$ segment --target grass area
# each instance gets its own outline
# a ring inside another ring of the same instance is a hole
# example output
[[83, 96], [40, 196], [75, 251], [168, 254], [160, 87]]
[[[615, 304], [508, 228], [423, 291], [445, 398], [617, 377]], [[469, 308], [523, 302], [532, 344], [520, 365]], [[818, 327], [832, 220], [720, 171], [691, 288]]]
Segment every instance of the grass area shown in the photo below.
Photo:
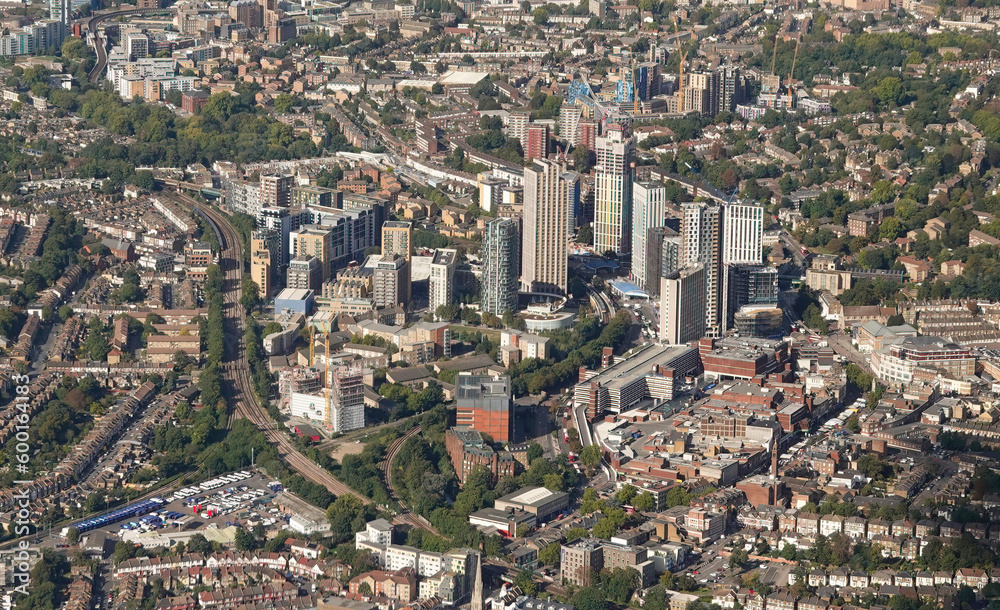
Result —
[[485, 327], [461, 325], [456, 325], [454, 324], [450, 326], [453, 337], [456, 332], [477, 332], [487, 336], [492, 341], [499, 341], [501, 330]]

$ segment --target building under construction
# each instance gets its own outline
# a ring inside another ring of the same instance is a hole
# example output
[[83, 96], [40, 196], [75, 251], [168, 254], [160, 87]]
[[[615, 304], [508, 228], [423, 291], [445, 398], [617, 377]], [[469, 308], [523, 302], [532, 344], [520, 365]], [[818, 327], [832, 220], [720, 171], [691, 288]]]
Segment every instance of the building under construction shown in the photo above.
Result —
[[[356, 366], [330, 366], [322, 373], [316, 369], [306, 368], [298, 375], [289, 375], [286, 380], [288, 393], [282, 393], [283, 400], [287, 405], [290, 416], [304, 418], [321, 423], [328, 433], [345, 432], [364, 427], [364, 389], [362, 369]], [[327, 383], [322, 383], [324, 376]], [[305, 391], [294, 391], [299, 388]]]

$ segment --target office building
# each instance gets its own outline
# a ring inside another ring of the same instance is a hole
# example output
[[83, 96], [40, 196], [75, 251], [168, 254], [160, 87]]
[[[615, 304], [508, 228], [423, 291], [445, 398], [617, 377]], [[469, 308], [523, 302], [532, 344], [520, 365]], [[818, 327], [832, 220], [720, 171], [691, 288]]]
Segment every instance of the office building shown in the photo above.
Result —
[[412, 254], [412, 223], [403, 221], [386, 221], [382, 227], [382, 256], [399, 255], [404, 256], [408, 262], [411, 258]]
[[512, 401], [509, 377], [496, 375], [478, 375], [462, 371], [455, 379], [456, 391], [456, 425], [471, 428], [491, 437], [494, 441], [504, 443], [513, 441], [514, 434], [513, 425], [513, 412], [514, 406]]
[[429, 311], [433, 314], [441, 305], [450, 305], [454, 299], [454, 277], [458, 254], [456, 249], [438, 249], [435, 253], [430, 265], [429, 288]]
[[679, 268], [684, 268], [701, 263], [705, 265], [705, 332], [710, 336], [720, 336], [725, 319], [724, 282], [722, 262], [722, 250], [723, 208], [705, 203], [686, 203], [682, 207]]
[[298, 256], [289, 263], [286, 274], [286, 288], [297, 289], [309, 289], [319, 294], [324, 280], [321, 261], [316, 256]]
[[723, 240], [723, 265], [760, 265], [763, 261], [763, 239], [764, 211], [762, 206], [753, 204], [730, 204], [725, 206]]
[[658, 277], [650, 277], [647, 271], [647, 261], [650, 256], [650, 247], [659, 244], [649, 244], [647, 240], [650, 229], [663, 226], [665, 218], [665, 204], [666, 190], [664, 185], [656, 182], [636, 182], [633, 186], [633, 218], [631, 226], [632, 238], [631, 277], [636, 285], [644, 289], [651, 282], [658, 282]]
[[262, 207], [273, 207], [286, 208], [290, 206], [293, 179], [293, 175], [262, 175], [260, 178], [260, 197]]
[[322, 277], [321, 282], [332, 277], [331, 263], [333, 246], [333, 231], [329, 228], [317, 225], [305, 225], [290, 233], [290, 259], [316, 257], [321, 265]]
[[660, 337], [663, 342], [671, 345], [684, 344], [700, 339], [705, 335], [706, 323], [705, 309], [706, 287], [705, 263], [699, 263], [693, 266], [682, 269], [661, 280], [660, 297]]
[[547, 158], [548, 152], [549, 137], [550, 137], [548, 125], [528, 125], [526, 136], [526, 141], [523, 147], [524, 156], [526, 160], [537, 159], [543, 159]]
[[517, 311], [517, 286], [520, 265], [519, 260], [520, 253], [518, 223], [512, 218], [497, 218], [488, 222], [483, 235], [481, 255], [483, 261], [482, 284], [482, 311], [501, 316], [505, 313]]
[[610, 124], [606, 134], [598, 138], [596, 143], [597, 163], [595, 167], [595, 206], [594, 243], [596, 251], [601, 254], [609, 251], [621, 255], [629, 254], [630, 249], [633, 195], [632, 190], [635, 171], [635, 141], [627, 132], [626, 128], [617, 124]]
[[408, 307], [410, 303], [410, 281], [409, 262], [403, 255], [393, 254], [385, 257], [376, 264], [373, 274], [373, 280], [374, 300], [377, 307], [394, 307], [398, 305]]
[[632, 68], [632, 79], [634, 94], [637, 99], [645, 101], [649, 100], [660, 94], [661, 86], [661, 81], [660, 64], [653, 62], [647, 62], [638, 64]]
[[522, 287], [525, 292], [537, 292], [555, 294], [566, 294], [568, 258], [566, 217], [568, 213], [567, 191], [562, 181], [563, 165], [539, 158], [524, 170], [524, 191], [522, 251]]
[[915, 374], [921, 371], [925, 379], [931, 371], [938, 372], [953, 379], [965, 379], [975, 373], [976, 357], [970, 349], [936, 336], [921, 336], [919, 337], [900, 337], [880, 349], [873, 351], [870, 360], [873, 372], [880, 381], [891, 384], [908, 384], [914, 381]]
[[261, 298], [267, 301], [272, 291], [271, 279], [272, 277], [272, 255], [266, 239], [257, 237], [251, 240], [251, 278], [257, 284]]

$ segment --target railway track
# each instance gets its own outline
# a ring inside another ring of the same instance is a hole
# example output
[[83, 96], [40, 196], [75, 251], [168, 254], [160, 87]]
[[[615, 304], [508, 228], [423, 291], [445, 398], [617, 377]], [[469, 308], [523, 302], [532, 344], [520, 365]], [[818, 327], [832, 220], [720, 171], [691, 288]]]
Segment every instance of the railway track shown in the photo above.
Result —
[[439, 535], [438, 531], [424, 518], [414, 513], [399, 499], [392, 482], [392, 464], [405, 442], [420, 432], [422, 427], [416, 426], [405, 434], [397, 439], [388, 447], [385, 457], [379, 466], [380, 471], [391, 499], [395, 501], [400, 507], [400, 512], [394, 519], [397, 523], [405, 524], [422, 529], [435, 535]]
[[224, 274], [223, 293], [223, 313], [226, 335], [229, 340], [226, 355], [221, 370], [223, 379], [228, 383], [231, 394], [233, 409], [230, 415], [230, 426], [235, 418], [245, 418], [259, 428], [270, 443], [276, 446], [280, 457], [294, 470], [310, 481], [324, 487], [336, 496], [351, 495], [366, 503], [371, 503], [370, 499], [355, 491], [301, 453], [282, 432], [276, 428], [276, 424], [258, 402], [255, 396], [243, 339], [245, 311], [240, 303], [243, 268], [242, 244], [239, 235], [223, 214], [179, 192], [176, 196], [206, 219], [216, 233], [221, 249], [219, 264]]

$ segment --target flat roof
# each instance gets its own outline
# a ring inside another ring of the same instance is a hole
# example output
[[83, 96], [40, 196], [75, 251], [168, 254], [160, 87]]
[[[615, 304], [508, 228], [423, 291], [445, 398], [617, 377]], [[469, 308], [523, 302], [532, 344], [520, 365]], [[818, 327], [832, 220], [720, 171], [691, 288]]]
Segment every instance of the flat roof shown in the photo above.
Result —
[[301, 301], [306, 300], [313, 295], [313, 291], [309, 289], [297, 289], [285, 288], [277, 295], [276, 300], [286, 300]]
[[664, 364], [694, 349], [687, 346], [670, 346], [650, 345], [637, 352], [622, 362], [614, 365], [600, 372], [595, 376], [583, 383], [599, 383], [606, 387], [614, 387], [631, 383], [641, 377], [652, 374], [654, 364]]
[[555, 492], [543, 487], [525, 487], [507, 496], [498, 499], [497, 502], [503, 502], [520, 504], [528, 506], [541, 506], [556, 498], [568, 495], [562, 492]]
[[483, 72], [477, 72], [452, 70], [443, 74], [439, 80], [439, 82], [445, 85], [474, 85], [487, 77], [487, 73]]
[[649, 299], [649, 294], [642, 290], [636, 285], [630, 282], [622, 281], [611, 282], [612, 287], [620, 293], [629, 298], [644, 298]]

